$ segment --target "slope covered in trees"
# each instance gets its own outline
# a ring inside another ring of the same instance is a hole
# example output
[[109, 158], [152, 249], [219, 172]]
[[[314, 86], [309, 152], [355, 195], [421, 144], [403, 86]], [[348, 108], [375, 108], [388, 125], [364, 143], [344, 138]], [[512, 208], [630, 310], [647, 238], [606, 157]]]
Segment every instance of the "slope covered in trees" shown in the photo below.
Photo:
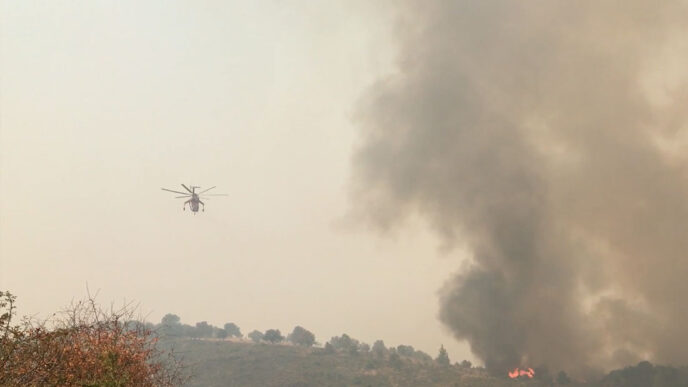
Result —
[[577, 381], [563, 372], [551, 373], [544, 369], [538, 369], [533, 379], [522, 377], [516, 380], [491, 375], [482, 367], [472, 367], [466, 363], [443, 364], [445, 358], [441, 351], [435, 359], [428, 359], [416, 353], [405, 352], [405, 346], [384, 349], [384, 351], [353, 351], [342, 348], [337, 349], [329, 342], [323, 347], [306, 347], [288, 344], [272, 344], [265, 342], [179, 339], [164, 342], [186, 356], [184, 360], [193, 368], [192, 376], [187, 385], [191, 387], [218, 385], [229, 386], [289, 386], [296, 387], [319, 386], [400, 386], [527, 387], [688, 387], [688, 369], [653, 365], [647, 362], [611, 372], [597, 381]]
[[647, 362], [613, 371], [593, 380], [583, 381], [571, 377], [563, 371], [552, 371], [542, 367], [536, 368], [532, 379], [524, 375], [514, 380], [504, 375], [490, 375], [483, 367], [475, 367], [467, 360], [452, 363], [450, 356], [442, 345], [434, 357], [409, 345], [388, 346], [381, 340], [375, 341], [372, 346], [345, 334], [333, 337], [323, 345], [317, 342], [314, 334], [301, 326], [296, 326], [291, 333], [283, 335], [279, 329], [269, 329], [264, 332], [253, 330], [244, 339], [235, 323], [226, 323], [224, 329], [203, 322], [192, 325], [182, 324], [176, 315], [168, 315], [156, 326], [150, 324], [151, 328], [161, 333], [165, 345], [182, 353], [194, 376], [189, 383], [190, 386], [220, 385], [253, 386], [476, 386], [524, 386], [646, 387], [688, 387], [688, 369], [653, 365]]
[[222, 329], [202, 321], [192, 326], [181, 323], [179, 316], [167, 314], [159, 324], [143, 323], [132, 320], [132, 311], [128, 309], [102, 311], [92, 299], [72, 305], [50, 321], [38, 322], [28, 319], [16, 324], [14, 296], [0, 291], [0, 385], [161, 386], [319, 386], [457, 386], [480, 387], [558, 386], [615, 387], [688, 387], [688, 367], [679, 368], [654, 365], [646, 361], [636, 365], [613, 371], [595, 381], [584, 382], [570, 377], [563, 372], [551, 373], [543, 368], [536, 368], [533, 379], [525, 376], [510, 380], [506, 375], [490, 375], [483, 367], [474, 367], [467, 360], [453, 363], [442, 345], [434, 357], [407, 345], [388, 347], [380, 339], [371, 346], [345, 334], [333, 337], [323, 345], [318, 343], [314, 334], [299, 325], [285, 337], [277, 328], [262, 332], [254, 330], [245, 339], [236, 323], [226, 323]]
[[387, 351], [382, 357], [372, 352], [350, 351], [283, 344], [255, 343], [247, 341], [173, 339], [163, 342], [175, 348], [176, 352], [184, 354], [184, 361], [194, 369], [188, 386], [292, 386], [296, 387], [319, 386], [469, 386], [515, 387], [529, 385], [524, 381], [518, 382], [490, 377], [484, 370], [477, 368], [466, 368], [458, 365], [442, 366], [432, 359], [422, 360], [416, 357], [400, 355], [396, 349]]

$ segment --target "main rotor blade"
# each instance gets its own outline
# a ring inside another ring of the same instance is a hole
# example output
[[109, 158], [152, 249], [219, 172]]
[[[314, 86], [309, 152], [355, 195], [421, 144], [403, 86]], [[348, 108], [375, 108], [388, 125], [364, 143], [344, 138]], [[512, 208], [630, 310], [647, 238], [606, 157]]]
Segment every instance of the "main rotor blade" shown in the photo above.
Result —
[[184, 184], [180, 184], [190, 193], [193, 194], [194, 192], [185, 185]]
[[203, 193], [208, 191], [214, 188], [216, 188], [216, 186], [213, 186], [213, 187], [206, 189], [204, 191], [197, 193], [199, 194], [203, 194]]
[[186, 195], [187, 195], [187, 193], [176, 191], [164, 188], [160, 188], [163, 190], [179, 194]]
[[192, 196], [190, 195], [183, 195], [185, 196], [180, 196], [174, 198], [188, 198]]

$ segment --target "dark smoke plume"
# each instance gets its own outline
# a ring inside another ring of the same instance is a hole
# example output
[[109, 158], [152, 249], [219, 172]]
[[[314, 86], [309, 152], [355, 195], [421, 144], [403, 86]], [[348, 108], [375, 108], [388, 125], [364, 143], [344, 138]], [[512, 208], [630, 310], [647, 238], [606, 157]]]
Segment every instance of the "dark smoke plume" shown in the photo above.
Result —
[[683, 27], [688, 16], [685, 3], [638, 0], [452, 1], [397, 1], [392, 4], [402, 7], [397, 30], [399, 46], [398, 73], [378, 82], [362, 101], [359, 120], [364, 135], [354, 160], [354, 199], [360, 211], [384, 227], [392, 227], [409, 215], [419, 214], [428, 220], [448, 247], [464, 244], [473, 252], [473, 260], [442, 289], [440, 317], [458, 339], [466, 340], [490, 370], [499, 373], [520, 365], [548, 367], [578, 373], [624, 365], [643, 359], [670, 364], [688, 364], [688, 151], [686, 76], [688, 72], [688, 35]]

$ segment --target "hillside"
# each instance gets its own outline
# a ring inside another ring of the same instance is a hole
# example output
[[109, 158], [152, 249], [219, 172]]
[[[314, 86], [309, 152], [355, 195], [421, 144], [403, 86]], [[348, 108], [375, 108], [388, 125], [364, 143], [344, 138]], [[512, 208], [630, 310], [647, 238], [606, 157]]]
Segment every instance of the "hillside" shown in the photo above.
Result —
[[482, 369], [457, 366], [441, 366], [432, 361], [424, 361], [396, 356], [379, 357], [371, 353], [344, 353], [331, 351], [321, 348], [308, 348], [289, 345], [261, 344], [239, 341], [184, 339], [183, 338], [163, 340], [162, 345], [173, 347], [175, 352], [182, 356], [193, 376], [188, 386], [325, 386], [449, 386], [498, 387], [539, 386], [538, 381], [515, 381], [490, 377]]

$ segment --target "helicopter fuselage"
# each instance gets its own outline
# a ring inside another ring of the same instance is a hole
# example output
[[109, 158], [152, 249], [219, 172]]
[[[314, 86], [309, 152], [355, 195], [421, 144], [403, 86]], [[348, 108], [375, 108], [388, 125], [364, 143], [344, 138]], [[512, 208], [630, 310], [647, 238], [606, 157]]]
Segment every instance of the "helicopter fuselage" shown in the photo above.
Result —
[[187, 201], [185, 202], [185, 206], [188, 202], [189, 207], [192, 212], [198, 212], [199, 210], [199, 204], [201, 203], [199, 198], [197, 194], [193, 193], [191, 198]]
[[228, 196], [225, 194], [219, 194], [213, 193], [207, 194], [205, 193], [215, 188], [215, 186], [211, 187], [199, 192], [196, 192], [196, 189], [201, 188], [197, 186], [191, 186], [190, 188], [183, 184], [181, 184], [182, 186], [187, 192], [178, 191], [165, 188], [161, 188], [162, 190], [170, 192], [181, 195], [175, 198], [182, 199], [189, 199], [184, 202], [183, 210], [186, 210], [187, 203], [190, 209], [194, 214], [198, 212], [199, 208], [204, 211], [205, 204], [200, 198], [203, 194], [204, 199], [208, 196]]

